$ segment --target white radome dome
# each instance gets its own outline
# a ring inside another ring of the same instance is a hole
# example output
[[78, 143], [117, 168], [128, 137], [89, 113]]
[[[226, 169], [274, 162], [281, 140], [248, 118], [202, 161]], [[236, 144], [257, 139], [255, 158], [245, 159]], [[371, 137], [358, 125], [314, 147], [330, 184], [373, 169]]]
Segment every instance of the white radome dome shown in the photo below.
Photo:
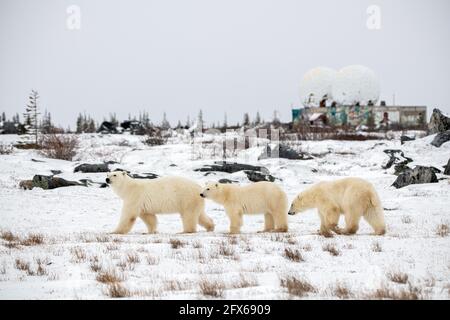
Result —
[[331, 99], [332, 93], [332, 85], [335, 79], [337, 72], [333, 69], [325, 67], [318, 67], [308, 71], [303, 77], [300, 83], [300, 96], [302, 104], [306, 107], [318, 107], [323, 99]]
[[343, 68], [337, 72], [335, 79], [332, 86], [332, 94], [333, 100], [340, 104], [347, 105], [352, 105], [358, 103], [362, 105], [367, 105], [370, 100], [374, 104], [378, 101], [380, 94], [380, 84], [378, 78], [372, 70], [364, 66], [358, 65], [352, 65]]

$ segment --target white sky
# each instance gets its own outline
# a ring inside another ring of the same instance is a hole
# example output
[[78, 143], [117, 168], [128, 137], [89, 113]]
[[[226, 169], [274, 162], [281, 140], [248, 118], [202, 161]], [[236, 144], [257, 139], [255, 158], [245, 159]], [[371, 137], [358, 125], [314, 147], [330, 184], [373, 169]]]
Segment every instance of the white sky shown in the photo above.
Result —
[[[16, 112], [22, 113], [31, 88], [38, 90], [41, 96], [41, 106], [51, 112], [55, 121], [65, 127], [74, 127], [76, 115], [84, 111], [100, 121], [110, 112], [116, 112], [121, 119], [147, 109], [153, 122], [159, 123], [165, 110], [172, 125], [179, 119], [184, 122], [189, 114], [193, 120], [201, 107], [208, 123], [222, 121], [226, 110], [229, 123], [241, 121], [243, 112], [249, 112], [252, 118], [259, 109], [263, 118], [269, 119], [276, 108], [284, 121], [290, 120], [290, 107], [300, 105], [298, 87], [303, 74], [311, 68], [321, 65], [338, 69], [349, 64], [363, 64], [373, 69], [380, 78], [382, 97], [390, 104], [395, 91], [397, 104], [428, 105], [430, 114], [434, 106], [450, 113], [448, 94], [450, 87], [450, 0], [313, 0], [165, 0], [144, 1], [70, 0], [0, 0], [0, 111], [5, 111], [9, 117]], [[81, 8], [81, 30], [72, 31], [66, 27], [67, 7], [74, 4]], [[373, 4], [381, 7], [381, 30], [370, 30], [366, 27], [367, 7]]]

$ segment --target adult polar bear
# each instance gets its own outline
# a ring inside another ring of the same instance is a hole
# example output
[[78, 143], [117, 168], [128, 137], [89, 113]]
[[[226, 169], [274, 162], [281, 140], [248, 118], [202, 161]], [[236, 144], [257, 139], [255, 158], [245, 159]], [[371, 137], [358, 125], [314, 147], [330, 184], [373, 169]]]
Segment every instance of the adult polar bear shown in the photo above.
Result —
[[[373, 228], [376, 235], [383, 235], [386, 230], [384, 218], [383, 208], [377, 193], [371, 183], [359, 178], [346, 178], [338, 180], [325, 182], [320, 182], [300, 193], [294, 200], [289, 210], [289, 215], [293, 215], [299, 212], [318, 207], [318, 211], [321, 222], [320, 233], [325, 236], [331, 236], [331, 230], [338, 234], [355, 234], [359, 227], [360, 218], [363, 217]], [[346, 225], [345, 229], [341, 230], [338, 226], [340, 214], [344, 214]]]
[[214, 224], [211, 218], [206, 215], [204, 209], [204, 200], [199, 195], [201, 191], [201, 186], [192, 181], [181, 177], [166, 177], [149, 180], [145, 179], [132, 179], [125, 171], [116, 171], [108, 174], [106, 182], [111, 185], [112, 189], [123, 201], [122, 214], [118, 225], [113, 233], [124, 234], [128, 233], [131, 229], [137, 217], [141, 218], [147, 226], [149, 233], [156, 233], [157, 221], [156, 214], [169, 213], [180, 213], [183, 225], [183, 233], [193, 233], [197, 231], [197, 223], [206, 228], [207, 231], [214, 231]]
[[205, 198], [208, 198], [224, 206], [226, 213], [230, 220], [230, 233], [239, 233], [243, 222], [243, 214], [252, 214], [263, 213], [265, 218], [265, 227], [263, 232], [273, 231], [278, 232], [288, 232], [288, 218], [287, 214], [288, 208], [288, 201], [285, 192], [273, 182], [257, 182], [245, 186], [241, 186], [233, 184], [208, 183], [200, 195]]

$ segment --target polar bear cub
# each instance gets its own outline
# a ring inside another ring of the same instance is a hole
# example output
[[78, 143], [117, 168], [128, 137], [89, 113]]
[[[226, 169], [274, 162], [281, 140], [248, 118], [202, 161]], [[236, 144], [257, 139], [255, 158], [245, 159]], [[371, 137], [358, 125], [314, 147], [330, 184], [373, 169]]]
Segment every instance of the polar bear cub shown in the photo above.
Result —
[[150, 180], [146, 179], [137, 179], [131, 178], [125, 171], [116, 171], [108, 174], [106, 181], [111, 186], [113, 191], [123, 200], [123, 205], [121, 217], [118, 225], [113, 233], [124, 234], [128, 233], [131, 229], [137, 217], [141, 218], [147, 226], [149, 233], [155, 233], [157, 228], [157, 221], [156, 214], [171, 213], [180, 213], [183, 225], [183, 232], [188, 233], [194, 233], [197, 229], [197, 224], [201, 225], [208, 231], [214, 231], [214, 224], [211, 218], [206, 215], [204, 209], [204, 200], [198, 195], [201, 191], [201, 186], [191, 180], [180, 177], [168, 177], [158, 178]]
[[199, 196], [210, 199], [224, 206], [226, 213], [230, 220], [230, 233], [239, 233], [243, 222], [243, 214], [255, 214], [259, 213], [264, 214], [265, 220], [265, 226], [263, 232], [271, 231], [280, 232], [288, 232], [288, 215], [287, 217], [288, 201], [285, 192], [278, 186], [271, 182], [258, 182], [243, 186], [232, 184], [212, 183], [208, 183]]
[[[294, 200], [289, 210], [289, 215], [293, 215], [298, 212], [302, 212], [309, 209], [317, 208], [321, 222], [320, 233], [325, 236], [332, 236], [330, 230], [338, 234], [355, 234], [359, 227], [360, 218], [363, 217], [373, 228], [376, 235], [383, 235], [386, 231], [383, 209], [377, 193], [371, 183], [359, 178], [345, 178], [328, 182], [320, 182], [300, 193]], [[338, 227], [338, 223], [340, 214], [344, 214], [345, 218], [346, 227], [342, 230]]]

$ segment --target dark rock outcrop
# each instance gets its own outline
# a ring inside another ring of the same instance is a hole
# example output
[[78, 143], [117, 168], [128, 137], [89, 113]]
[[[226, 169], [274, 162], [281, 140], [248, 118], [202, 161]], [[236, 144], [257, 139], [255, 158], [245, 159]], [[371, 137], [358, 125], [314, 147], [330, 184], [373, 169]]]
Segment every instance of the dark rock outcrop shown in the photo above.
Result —
[[253, 182], [268, 181], [272, 182], [275, 181], [275, 177], [269, 174], [265, 174], [257, 171], [245, 170], [244, 171], [244, 172], [247, 176], [248, 179]]
[[446, 130], [448, 131], [441, 132], [437, 134], [431, 143], [433, 146], [438, 147], [447, 142], [450, 141], [450, 130]]
[[314, 158], [304, 153], [299, 152], [284, 144], [277, 144], [276, 146], [272, 148], [268, 145], [267, 144], [266, 151], [266, 152], [259, 157], [258, 160], [269, 158], [281, 158], [293, 160], [310, 160]]
[[219, 181], [217, 182], [224, 184], [228, 184], [237, 183], [237, 181], [235, 181], [227, 179], [219, 179]]
[[402, 135], [400, 139], [401, 143], [402, 146], [405, 142], [410, 141], [414, 141], [415, 139], [415, 137], [405, 136], [407, 135]]
[[111, 122], [107, 121], [103, 121], [99, 127], [97, 131], [99, 133], [116, 133], [118, 132], [116, 126]]
[[110, 170], [108, 164], [109, 163], [103, 163], [99, 164], [82, 164], [75, 167], [74, 172], [91, 173], [106, 172], [110, 172]]
[[66, 180], [62, 178], [52, 176], [36, 175], [35, 175], [32, 180], [32, 186], [34, 187], [38, 187], [46, 190], [49, 189], [53, 189], [62, 187], [77, 186], [87, 186], [84, 184], [79, 182], [71, 181]]
[[246, 164], [234, 163], [229, 163], [225, 161], [218, 161], [211, 165], [206, 165], [202, 168], [194, 169], [194, 171], [203, 172], [211, 172], [215, 171], [220, 172], [233, 173], [246, 170], [253, 171], [258, 171], [266, 174], [270, 174], [267, 168], [260, 166], [255, 166]]
[[405, 156], [402, 150], [394, 149], [387, 149], [382, 151], [387, 154], [390, 158], [387, 163], [383, 166], [381, 167], [384, 169], [388, 169], [395, 165], [395, 174], [399, 174], [400, 173], [406, 169], [410, 168], [406, 165], [414, 160], [410, 158]]
[[437, 177], [435, 173], [435, 168], [422, 166], [417, 166], [413, 169], [406, 170], [399, 175], [393, 184], [394, 188], [401, 188], [412, 184], [437, 183], [438, 181]]
[[450, 157], [446, 166], [444, 166], [444, 170], [445, 168], [444, 173], [446, 175], [450, 175]]
[[434, 110], [433, 108], [433, 112], [430, 119], [430, 123], [428, 125], [430, 135], [436, 133], [441, 132], [446, 132], [444, 131], [450, 130], [450, 118], [442, 114], [440, 110], [435, 108]]

